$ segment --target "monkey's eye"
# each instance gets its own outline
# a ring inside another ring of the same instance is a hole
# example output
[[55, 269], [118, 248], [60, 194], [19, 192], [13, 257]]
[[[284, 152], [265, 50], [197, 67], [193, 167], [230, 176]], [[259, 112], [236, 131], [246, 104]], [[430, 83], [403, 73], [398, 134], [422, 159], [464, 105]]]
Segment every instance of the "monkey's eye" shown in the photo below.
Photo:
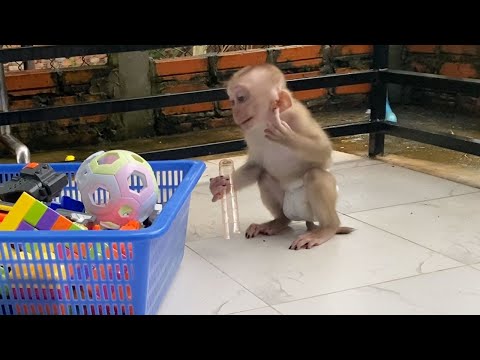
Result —
[[246, 99], [246, 97], [242, 95], [241, 95], [237, 97], [237, 100], [241, 103], [243, 103]]

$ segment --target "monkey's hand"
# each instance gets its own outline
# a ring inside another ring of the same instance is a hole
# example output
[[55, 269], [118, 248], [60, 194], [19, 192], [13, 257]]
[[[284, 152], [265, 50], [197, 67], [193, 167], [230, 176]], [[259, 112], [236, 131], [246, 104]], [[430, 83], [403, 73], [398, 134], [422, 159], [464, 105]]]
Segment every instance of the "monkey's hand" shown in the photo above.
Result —
[[298, 137], [297, 135], [285, 121], [281, 120], [279, 108], [278, 107], [274, 109], [274, 116], [272, 121], [267, 121], [267, 127], [265, 130], [265, 137], [272, 141], [286, 146], [290, 146], [294, 144]]
[[229, 179], [224, 177], [225, 176], [217, 176], [219, 177], [212, 178], [210, 179], [210, 183], [209, 187], [212, 194], [213, 195], [212, 202], [214, 202], [222, 198], [230, 189], [230, 183]]
[[268, 119], [265, 134], [266, 138], [272, 141], [283, 145], [298, 153], [300, 157], [307, 161], [311, 161], [324, 166], [328, 163], [332, 152], [331, 144], [328, 140], [328, 138], [323, 138], [319, 132], [315, 128], [311, 127], [311, 133], [301, 133], [297, 130], [293, 130], [291, 126], [280, 118], [279, 108], [278, 107], [273, 110], [274, 114], [271, 119]]

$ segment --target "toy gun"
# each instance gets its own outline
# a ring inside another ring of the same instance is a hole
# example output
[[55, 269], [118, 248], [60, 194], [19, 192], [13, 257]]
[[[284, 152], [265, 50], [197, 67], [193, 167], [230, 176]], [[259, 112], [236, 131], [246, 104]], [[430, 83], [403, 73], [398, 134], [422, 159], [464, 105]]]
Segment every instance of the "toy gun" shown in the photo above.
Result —
[[39, 201], [50, 202], [55, 198], [60, 196], [62, 190], [68, 183], [67, 175], [62, 173], [56, 173], [50, 165], [45, 163], [29, 163], [23, 168], [18, 176], [14, 176], [11, 180], [0, 184], [0, 199], [7, 202], [15, 203], [24, 191]]

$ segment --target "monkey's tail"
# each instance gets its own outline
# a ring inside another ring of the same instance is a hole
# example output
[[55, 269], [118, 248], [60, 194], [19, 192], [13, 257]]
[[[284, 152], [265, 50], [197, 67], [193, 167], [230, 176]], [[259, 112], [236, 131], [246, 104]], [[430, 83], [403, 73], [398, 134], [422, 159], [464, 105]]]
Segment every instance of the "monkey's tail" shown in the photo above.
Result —
[[348, 234], [356, 230], [356, 229], [349, 227], [339, 227], [336, 233], [337, 234]]

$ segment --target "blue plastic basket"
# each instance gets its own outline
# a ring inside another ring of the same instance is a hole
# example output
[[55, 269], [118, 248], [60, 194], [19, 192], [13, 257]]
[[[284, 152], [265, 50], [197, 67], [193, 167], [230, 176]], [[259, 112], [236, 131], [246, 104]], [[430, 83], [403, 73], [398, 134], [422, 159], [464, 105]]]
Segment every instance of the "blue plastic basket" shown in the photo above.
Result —
[[[185, 161], [159, 161], [150, 163], [157, 177], [160, 191], [159, 201], [164, 207], [151, 226], [137, 231], [0, 231], [0, 315], [28, 314], [65, 315], [141, 315], [156, 314], [183, 258], [191, 193], [205, 169], [205, 163], [186, 159]], [[67, 173], [69, 181], [62, 194], [77, 199], [81, 199], [74, 180], [74, 175], [81, 163], [51, 164], [55, 171]], [[20, 172], [22, 165], [0, 165], [0, 182], [6, 181]]]

